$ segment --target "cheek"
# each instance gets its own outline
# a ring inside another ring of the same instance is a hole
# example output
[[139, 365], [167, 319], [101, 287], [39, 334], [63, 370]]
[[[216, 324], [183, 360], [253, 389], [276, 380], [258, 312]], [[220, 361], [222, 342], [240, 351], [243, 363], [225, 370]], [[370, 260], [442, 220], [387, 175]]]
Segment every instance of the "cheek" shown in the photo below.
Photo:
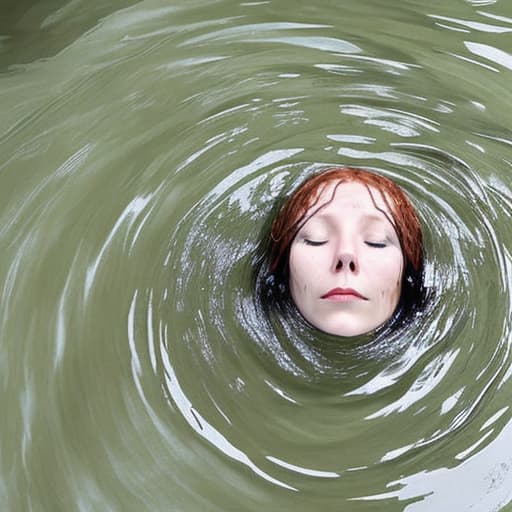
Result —
[[319, 270], [322, 266], [320, 259], [320, 250], [313, 254], [312, 251], [301, 250], [305, 248], [295, 246], [291, 249], [288, 262], [289, 264], [290, 286], [296, 288], [296, 291], [305, 292], [309, 285], [316, 281]]
[[373, 280], [383, 293], [400, 294], [403, 269], [403, 262], [401, 254], [393, 254], [385, 258], [379, 258], [370, 263], [369, 268], [369, 272], [373, 275]]
[[298, 251], [293, 249], [290, 253], [289, 262], [289, 267], [290, 285], [296, 287], [305, 281], [307, 281], [308, 274], [307, 269], [308, 267], [307, 258]]

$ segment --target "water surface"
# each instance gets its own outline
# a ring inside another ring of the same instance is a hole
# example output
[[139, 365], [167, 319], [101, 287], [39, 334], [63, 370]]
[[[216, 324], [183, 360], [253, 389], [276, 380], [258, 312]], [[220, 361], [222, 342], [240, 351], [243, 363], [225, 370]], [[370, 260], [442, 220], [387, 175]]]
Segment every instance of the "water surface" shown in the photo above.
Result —
[[[44, 0], [36, 4], [6, 1], [0, 22], [0, 279], [0, 404], [2, 408], [0, 463], [0, 502], [2, 510], [65, 511], [113, 510], [246, 511], [512, 511], [511, 312], [512, 134], [510, 130], [512, 6], [502, 0], [302, 2]], [[268, 317], [259, 308], [252, 289], [252, 256], [276, 202], [309, 173], [329, 165], [363, 166], [395, 179], [409, 194], [419, 212], [425, 231], [427, 255], [426, 282], [432, 289], [431, 303], [409, 328], [390, 335], [343, 341]]]

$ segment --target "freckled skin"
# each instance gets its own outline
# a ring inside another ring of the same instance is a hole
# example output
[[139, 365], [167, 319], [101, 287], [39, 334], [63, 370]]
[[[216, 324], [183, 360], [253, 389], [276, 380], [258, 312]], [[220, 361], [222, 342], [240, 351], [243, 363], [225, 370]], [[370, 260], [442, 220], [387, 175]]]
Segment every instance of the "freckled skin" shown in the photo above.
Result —
[[[339, 336], [353, 336], [372, 331], [387, 321], [396, 309], [400, 295], [404, 259], [395, 229], [386, 216], [376, 208], [366, 187], [358, 182], [332, 182], [321, 192], [318, 203], [326, 205], [307, 219], [290, 246], [289, 264], [290, 274], [289, 282], [292, 298], [304, 318], [322, 331]], [[355, 290], [360, 296], [354, 296], [350, 294], [324, 297], [329, 291], [338, 288]], [[392, 216], [378, 191], [370, 187], [377, 206]]]

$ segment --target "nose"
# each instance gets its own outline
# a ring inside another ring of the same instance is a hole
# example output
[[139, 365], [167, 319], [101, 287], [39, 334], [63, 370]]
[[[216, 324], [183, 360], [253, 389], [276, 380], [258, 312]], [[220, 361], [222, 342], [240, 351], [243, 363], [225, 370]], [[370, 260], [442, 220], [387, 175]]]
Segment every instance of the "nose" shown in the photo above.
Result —
[[335, 273], [346, 272], [355, 274], [359, 272], [359, 265], [355, 254], [351, 252], [344, 252], [338, 254], [335, 264]]

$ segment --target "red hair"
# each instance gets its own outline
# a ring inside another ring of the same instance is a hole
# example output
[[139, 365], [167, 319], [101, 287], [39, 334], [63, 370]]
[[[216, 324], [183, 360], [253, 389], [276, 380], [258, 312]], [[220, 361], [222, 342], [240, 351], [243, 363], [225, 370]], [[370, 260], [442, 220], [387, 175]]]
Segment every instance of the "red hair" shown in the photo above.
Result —
[[[423, 264], [423, 240], [420, 222], [411, 202], [401, 188], [388, 178], [362, 169], [340, 167], [326, 170], [316, 174], [305, 180], [289, 198], [280, 209], [271, 227], [270, 270], [272, 272], [279, 268], [286, 268], [290, 245], [301, 227], [307, 220], [306, 216], [308, 211], [317, 204], [321, 193], [328, 184], [334, 181], [343, 182], [357, 182], [365, 185], [376, 208], [383, 212], [394, 227], [401, 245], [402, 252], [406, 263], [410, 263], [416, 272], [420, 272]], [[384, 211], [377, 208], [370, 186], [379, 191], [383, 200], [391, 214], [392, 218]], [[325, 203], [319, 205], [310, 216], [323, 207]]]

